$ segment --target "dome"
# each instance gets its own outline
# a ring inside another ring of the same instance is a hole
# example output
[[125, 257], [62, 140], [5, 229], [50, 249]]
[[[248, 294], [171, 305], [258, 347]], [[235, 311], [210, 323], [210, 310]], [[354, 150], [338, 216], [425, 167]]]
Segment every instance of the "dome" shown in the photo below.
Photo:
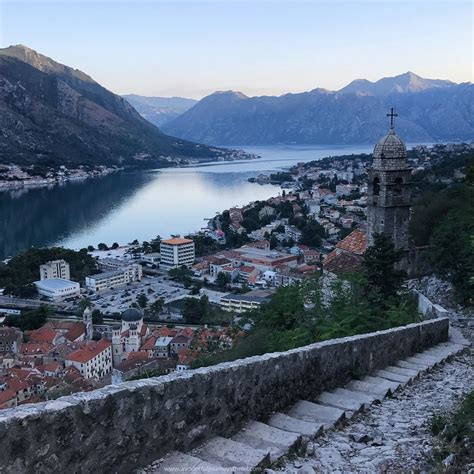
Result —
[[137, 322], [143, 319], [143, 315], [141, 311], [139, 309], [135, 308], [129, 308], [124, 311], [121, 316], [122, 320], [128, 322]]
[[373, 158], [386, 159], [393, 159], [406, 158], [407, 154], [405, 145], [392, 128], [387, 135], [382, 138], [375, 146], [373, 154]]

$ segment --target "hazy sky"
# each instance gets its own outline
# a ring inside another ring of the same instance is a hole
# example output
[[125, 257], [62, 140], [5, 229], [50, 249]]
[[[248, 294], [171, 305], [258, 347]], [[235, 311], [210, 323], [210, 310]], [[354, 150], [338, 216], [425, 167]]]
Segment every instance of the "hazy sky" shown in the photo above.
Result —
[[146, 95], [177, 95], [198, 98], [218, 90], [238, 90], [250, 95], [278, 94], [308, 90], [318, 87], [339, 89], [355, 78], [377, 79], [410, 70], [424, 77], [448, 79], [458, 82], [473, 81], [473, 7], [470, 1], [388, 1], [384, 0], [352, 1], [188, 0], [163, 1], [159, 0], [84, 1], [0, 0], [0, 43], [2, 47], [22, 43], [58, 61], [82, 70], [106, 87], [117, 93], [136, 93]]

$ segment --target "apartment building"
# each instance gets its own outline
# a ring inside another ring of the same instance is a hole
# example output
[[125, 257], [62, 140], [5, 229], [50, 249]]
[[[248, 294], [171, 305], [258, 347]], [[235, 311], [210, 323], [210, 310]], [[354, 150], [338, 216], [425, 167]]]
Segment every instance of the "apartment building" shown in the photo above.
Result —
[[161, 240], [160, 249], [161, 260], [160, 264], [163, 266], [172, 268], [184, 266], [191, 267], [195, 260], [195, 245], [193, 240], [184, 238], [175, 238], [177, 237], [162, 241]]
[[86, 277], [85, 282], [85, 286], [89, 289], [97, 292], [125, 285], [131, 282], [140, 281], [142, 277], [142, 265], [134, 263], [122, 267], [112, 271], [96, 274]]
[[39, 267], [40, 273], [40, 281], [54, 278], [59, 279], [70, 280], [70, 266], [65, 260], [61, 259], [59, 260], [49, 261]]
[[96, 341], [88, 341], [80, 348], [67, 355], [65, 359], [65, 367], [74, 366], [85, 379], [93, 378], [100, 379], [112, 371], [112, 358], [111, 341], [102, 340]]

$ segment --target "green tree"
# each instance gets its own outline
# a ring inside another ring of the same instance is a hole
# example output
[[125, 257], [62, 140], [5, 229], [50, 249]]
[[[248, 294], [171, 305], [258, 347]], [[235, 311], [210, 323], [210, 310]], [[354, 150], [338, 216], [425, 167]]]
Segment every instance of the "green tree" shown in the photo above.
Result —
[[400, 262], [402, 255], [400, 251], [395, 250], [393, 242], [390, 237], [384, 234], [374, 234], [374, 244], [368, 248], [364, 255], [363, 264], [363, 272], [366, 282], [366, 294], [369, 300], [382, 306], [386, 307], [388, 303], [395, 298], [402, 282], [403, 276], [403, 272], [396, 269], [396, 265]]
[[231, 281], [231, 277], [230, 274], [222, 272], [219, 272], [215, 282], [216, 286], [224, 290]]
[[94, 309], [92, 312], [92, 323], [95, 324], [102, 324], [103, 322], [103, 313], [98, 309]]
[[148, 303], [148, 298], [145, 293], [141, 293], [137, 296], [136, 300], [140, 308], [146, 308], [146, 307]]
[[53, 312], [51, 308], [45, 305], [41, 305], [39, 308], [26, 310], [22, 311], [20, 316], [12, 315], [7, 316], [4, 322], [5, 325], [9, 326], [13, 326], [18, 328], [24, 331], [29, 330], [34, 330], [39, 328], [45, 324], [48, 317], [52, 316]]
[[157, 318], [160, 314], [164, 306], [164, 304], [165, 300], [162, 298], [158, 298], [158, 299], [149, 305], [146, 311], [146, 315], [151, 318]]

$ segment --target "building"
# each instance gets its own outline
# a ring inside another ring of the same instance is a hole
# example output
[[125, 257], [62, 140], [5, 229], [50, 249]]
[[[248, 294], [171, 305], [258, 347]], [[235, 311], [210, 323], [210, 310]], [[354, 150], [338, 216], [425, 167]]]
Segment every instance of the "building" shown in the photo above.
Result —
[[129, 354], [134, 352], [138, 352], [145, 341], [149, 334], [148, 326], [143, 321], [143, 312], [137, 308], [129, 308], [122, 313], [121, 318], [121, 324], [114, 325], [112, 329], [112, 349], [114, 366], [118, 365], [122, 362], [127, 359]]
[[53, 301], [60, 301], [67, 298], [80, 296], [80, 287], [79, 283], [70, 280], [59, 278], [49, 278], [34, 282], [38, 292], [42, 296]]
[[132, 263], [112, 271], [96, 274], [86, 277], [85, 282], [85, 286], [89, 289], [97, 292], [125, 285], [131, 282], [140, 281], [142, 277], [142, 266], [136, 263]]
[[0, 327], [0, 356], [10, 353], [14, 353], [15, 354], [20, 352], [21, 345], [23, 337], [22, 331], [17, 328], [13, 327]]
[[336, 244], [335, 248], [326, 257], [323, 262], [323, 266], [324, 270], [337, 275], [342, 275], [346, 273], [359, 270], [362, 264], [364, 254], [367, 248], [367, 233], [362, 229], [355, 229], [347, 236], [342, 240]]
[[286, 225], [285, 228], [285, 236], [289, 239], [293, 240], [294, 242], [298, 242], [300, 241], [302, 237], [302, 233], [299, 229], [292, 225]]
[[256, 309], [263, 303], [269, 302], [271, 296], [271, 292], [262, 290], [255, 290], [242, 294], [229, 294], [222, 297], [220, 301], [220, 305], [223, 310], [231, 312], [242, 313]]
[[397, 250], [407, 250], [409, 245], [409, 230], [408, 232], [411, 199], [412, 177], [412, 170], [407, 165], [407, 153], [405, 145], [395, 132], [393, 119], [398, 115], [393, 113], [393, 107], [390, 114], [391, 124], [388, 134], [381, 139], [374, 148], [372, 165], [368, 172], [367, 228], [368, 242], [369, 247], [374, 244], [374, 233], [387, 235], [392, 239]]
[[68, 263], [65, 260], [61, 259], [59, 260], [49, 261], [42, 265], [40, 265], [40, 280], [53, 279], [61, 279], [70, 280], [70, 268]]
[[160, 256], [161, 254], [160, 264], [166, 267], [174, 268], [184, 266], [191, 267], [195, 260], [195, 243], [190, 239], [176, 237], [166, 240], [160, 242]]
[[65, 367], [75, 367], [80, 373], [83, 378], [87, 379], [91, 378], [100, 379], [112, 371], [112, 353], [110, 341], [102, 340], [96, 341], [88, 341], [81, 347], [65, 357]]

